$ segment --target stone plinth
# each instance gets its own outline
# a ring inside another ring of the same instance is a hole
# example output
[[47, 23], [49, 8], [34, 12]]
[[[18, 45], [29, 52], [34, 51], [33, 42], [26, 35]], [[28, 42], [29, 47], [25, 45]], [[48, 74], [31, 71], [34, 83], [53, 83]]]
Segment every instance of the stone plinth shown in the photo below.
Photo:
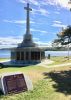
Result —
[[12, 49], [11, 56], [12, 61], [15, 62], [22, 64], [31, 64], [40, 63], [42, 59], [46, 58], [45, 57], [45, 54], [44, 49], [37, 47], [31, 47], [25, 48], [27, 47], [23, 48], [18, 48]]
[[31, 81], [27, 76], [22, 73], [18, 72], [14, 73], [2, 74], [0, 78], [0, 90], [5, 94], [14, 93], [18, 93], [24, 91], [24, 92], [30, 90], [34, 89], [33, 88], [32, 82]]

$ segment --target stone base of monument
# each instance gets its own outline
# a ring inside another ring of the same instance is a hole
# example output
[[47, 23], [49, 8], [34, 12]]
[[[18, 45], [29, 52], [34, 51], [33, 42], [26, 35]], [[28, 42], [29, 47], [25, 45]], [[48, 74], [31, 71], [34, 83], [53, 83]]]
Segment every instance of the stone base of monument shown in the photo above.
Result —
[[14, 93], [18, 93], [24, 91], [24, 92], [30, 90], [34, 89], [33, 88], [32, 82], [31, 81], [28, 76], [27, 76], [20, 72], [15, 72], [17, 73], [12, 73], [4, 74], [0, 75], [0, 91], [2, 91], [4, 95], [5, 94]]
[[36, 61], [9, 61], [1, 62], [1, 64], [3, 64], [5, 66], [23, 66], [34, 65], [40, 63], [40, 60]]

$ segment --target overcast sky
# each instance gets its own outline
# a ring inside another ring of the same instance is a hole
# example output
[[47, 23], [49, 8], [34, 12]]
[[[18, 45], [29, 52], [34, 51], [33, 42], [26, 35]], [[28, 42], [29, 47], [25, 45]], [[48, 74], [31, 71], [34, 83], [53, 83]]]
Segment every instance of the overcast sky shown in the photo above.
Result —
[[28, 1], [30, 5], [30, 8], [32, 8], [32, 12], [30, 12], [30, 15], [31, 33], [33, 36], [34, 41], [41, 45], [45, 45], [50, 46], [52, 41], [56, 38], [56, 34], [62, 30], [62, 26], [63, 27], [65, 28], [67, 25], [71, 25], [71, 14], [70, 9], [71, 5], [69, 4], [68, 3], [69, 0], [0, 0], [0, 48], [7, 47], [12, 47], [21, 42], [23, 38], [24, 33], [25, 35], [26, 26], [25, 28], [26, 24], [26, 11], [24, 10], [24, 6], [25, 8]]

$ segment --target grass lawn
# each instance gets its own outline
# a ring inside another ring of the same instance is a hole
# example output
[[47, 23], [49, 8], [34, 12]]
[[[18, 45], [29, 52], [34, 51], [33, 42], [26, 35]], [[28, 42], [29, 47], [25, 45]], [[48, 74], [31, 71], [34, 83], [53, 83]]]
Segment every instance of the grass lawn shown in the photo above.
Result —
[[49, 64], [49, 66], [54, 65], [66, 63], [71, 63], [71, 56], [70, 56], [68, 61], [68, 57], [61, 56], [59, 57], [55, 56], [57, 57], [51, 57], [50, 61], [51, 60], [55, 62], [51, 64]]
[[0, 62], [1, 61], [9, 60], [9, 58], [0, 58]]
[[5, 95], [0, 95], [0, 100], [40, 100], [38, 99], [43, 100], [71, 100], [71, 78], [70, 80], [71, 73], [70, 75], [71, 71], [71, 67], [70, 66], [57, 68], [50, 68], [50, 69], [42, 67], [35, 65], [36, 66], [20, 67], [11, 67], [0, 69], [0, 74], [10, 72], [14, 72], [19, 71], [24, 73], [28, 75], [32, 81], [33, 83], [33, 87], [34, 87], [32, 91], [23, 92], [18, 94], [12, 94], [4, 96]]

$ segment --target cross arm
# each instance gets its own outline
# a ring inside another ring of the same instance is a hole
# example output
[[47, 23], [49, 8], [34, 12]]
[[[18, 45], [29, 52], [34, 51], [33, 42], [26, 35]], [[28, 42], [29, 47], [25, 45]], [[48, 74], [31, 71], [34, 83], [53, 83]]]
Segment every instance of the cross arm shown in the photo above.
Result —
[[24, 9], [31, 11], [33, 10], [30, 8], [24, 7]]

